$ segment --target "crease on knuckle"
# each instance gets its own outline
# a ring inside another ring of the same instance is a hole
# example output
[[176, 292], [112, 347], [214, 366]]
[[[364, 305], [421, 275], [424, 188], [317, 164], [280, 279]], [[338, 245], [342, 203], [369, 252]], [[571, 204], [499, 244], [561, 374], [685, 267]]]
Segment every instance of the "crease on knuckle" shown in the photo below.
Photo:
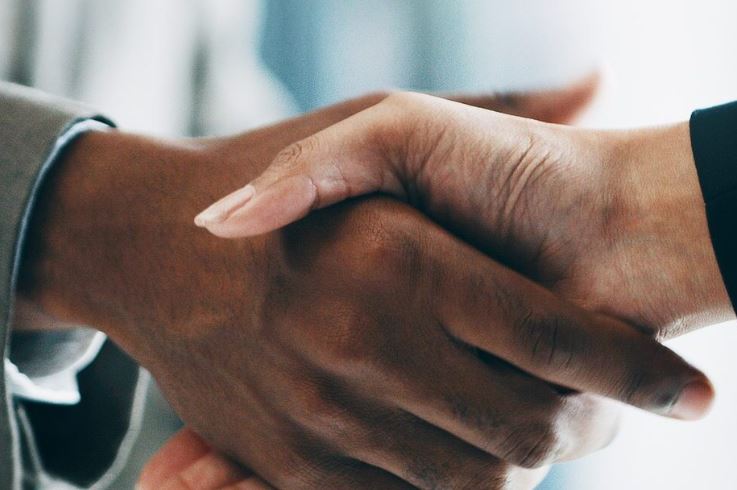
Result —
[[453, 479], [450, 475], [456, 472], [449, 461], [441, 462], [431, 462], [424, 458], [415, 456], [408, 454], [407, 459], [404, 464], [404, 470], [411, 479], [413, 484], [421, 488], [435, 489], [446, 488], [458, 488], [458, 485], [454, 484]]
[[[473, 407], [465, 400], [458, 396], [448, 396], [445, 402], [448, 410], [452, 418], [457, 421], [463, 426], [471, 428], [481, 434], [495, 434], [504, 427], [504, 422], [502, 417], [491, 407], [485, 407], [481, 412]], [[493, 437], [489, 436], [484, 444], [483, 449], [490, 453], [494, 445]]]
[[532, 469], [541, 467], [554, 461], [559, 456], [561, 444], [554, 424], [536, 422], [512, 429], [501, 445], [500, 457], [504, 460], [524, 468]]
[[325, 329], [320, 337], [313, 339], [318, 343], [313, 346], [320, 352], [318, 361], [321, 368], [340, 376], [350, 376], [354, 374], [369, 373], [375, 371], [381, 341], [377, 336], [378, 325], [365, 312], [348, 305], [342, 313], [333, 317], [334, 321], [329, 329]]
[[506, 422], [499, 416], [490, 411], [479, 412], [470, 409], [466, 404], [456, 401], [449, 401], [452, 412], [452, 416], [462, 424], [472, 428], [479, 434], [485, 434], [477, 446], [488, 454], [493, 454], [510, 463], [528, 468], [536, 468], [546, 464], [553, 460], [560, 454], [562, 445], [559, 436], [559, 426], [563, 404], [557, 396], [554, 401], [546, 400], [544, 411], [535, 419], [522, 422]]
[[388, 226], [375, 222], [368, 231], [362, 252], [358, 258], [360, 262], [375, 272], [380, 271], [393, 276], [414, 277], [422, 271], [422, 247], [417, 237], [401, 226]]
[[317, 137], [313, 135], [299, 141], [292, 143], [280, 151], [273, 160], [273, 167], [281, 171], [287, 171], [300, 164], [304, 157], [311, 152], [317, 149], [319, 145], [319, 141]]
[[453, 485], [446, 488], [473, 489], [477, 489], [481, 488], [493, 490], [504, 490], [514, 488], [513, 483], [513, 476], [514, 470], [508, 463], [492, 457], [488, 462], [484, 463], [473, 469], [469, 469], [459, 476], [458, 480]]
[[332, 440], [340, 440], [349, 439], [356, 431], [354, 422], [340, 402], [339, 397], [333, 389], [321, 383], [312, 383], [306, 387], [294, 390], [293, 401], [294, 408], [291, 412], [291, 416], [295, 422], [310, 434], [328, 438]]
[[526, 312], [520, 317], [519, 326], [519, 334], [522, 341], [527, 347], [529, 359], [533, 366], [540, 368], [551, 369], [558, 371], [569, 372], [575, 365], [574, 361], [577, 350], [577, 345], [572, 334], [572, 320], [556, 315], [540, 317], [531, 312]]
[[274, 477], [274, 483], [277, 488], [286, 488], [300, 490], [309, 490], [325, 488], [322, 484], [330, 478], [331, 470], [331, 464], [328, 458], [324, 455], [318, 455], [307, 447], [288, 450], [288, 454], [285, 458], [284, 464], [278, 465], [278, 472]]
[[[643, 402], [642, 397], [642, 392], [647, 380], [647, 375], [645, 371], [640, 369], [633, 369], [627, 371], [622, 382], [621, 382], [619, 391], [614, 393], [620, 400], [629, 405], [635, 405]], [[668, 401], [661, 401], [659, 405], [667, 406]]]

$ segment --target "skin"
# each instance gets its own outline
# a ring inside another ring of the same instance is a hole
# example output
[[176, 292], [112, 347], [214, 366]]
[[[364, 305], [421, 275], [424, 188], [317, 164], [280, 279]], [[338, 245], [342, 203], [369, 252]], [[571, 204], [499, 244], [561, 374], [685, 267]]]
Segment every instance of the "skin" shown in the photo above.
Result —
[[197, 223], [222, 237], [249, 236], [284, 225], [313, 210], [347, 198], [378, 191], [386, 192], [409, 202], [451, 230], [577, 304], [622, 318], [665, 340], [703, 326], [735, 317], [720, 276], [710, 241], [686, 122], [668, 127], [621, 132], [586, 131], [515, 119], [411, 94], [400, 95], [284, 150], [261, 176], [252, 183], [246, 200], [236, 206], [222, 202], [198, 216]]
[[221, 241], [191, 225], [191, 216], [240, 178], [257, 176], [283, 147], [384, 99], [377, 95], [233, 138], [212, 140], [162, 141], [113, 131], [83, 135], [72, 147], [45, 186], [32, 221], [18, 289], [21, 298], [58, 321], [99, 327], [151, 372], [184, 422], [222, 453], [204, 467], [216, 467], [230, 458], [278, 488], [423, 488], [452, 487], [529, 488], [545, 474], [545, 464], [586, 454], [609, 441], [617, 418], [602, 399], [558, 386], [605, 395], [669, 416], [691, 418], [704, 411], [689, 395], [695, 385], [710, 399], [712, 390], [704, 375], [651, 338], [623, 322], [578, 308], [465, 244], [411, 208], [388, 199], [363, 200], [332, 208], [285, 229], [246, 240]]
[[225, 216], [217, 216], [218, 205], [199, 216], [196, 222], [220, 237], [252, 236], [284, 226], [314, 210], [353, 197], [375, 192], [389, 193], [411, 204], [469, 242], [569, 300], [588, 309], [619, 317], [665, 339], [734, 317], [709, 238], [704, 207], [691, 150], [688, 123], [631, 131], [602, 131], [578, 129], [509, 116], [419, 94], [397, 94], [368, 110], [285, 149], [251, 185], [254, 197]]

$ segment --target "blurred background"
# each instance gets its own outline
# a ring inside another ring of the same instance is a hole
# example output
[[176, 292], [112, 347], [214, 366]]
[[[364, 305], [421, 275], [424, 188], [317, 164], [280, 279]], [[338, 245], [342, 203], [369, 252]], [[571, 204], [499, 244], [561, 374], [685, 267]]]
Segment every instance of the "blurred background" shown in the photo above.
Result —
[[[737, 98], [737, 4], [732, 0], [639, 0], [371, 0], [64, 0], [0, 0], [0, 77], [87, 102], [115, 120], [122, 128], [164, 135], [210, 135], [243, 130], [376, 89], [395, 88], [484, 92], [529, 89], [561, 85], [597, 69], [605, 74], [600, 96], [580, 124], [602, 127], [629, 127], [687, 119], [693, 109]], [[735, 489], [733, 437], [737, 436], [737, 370], [737, 332], [734, 324], [723, 324], [681, 338], [671, 345], [713, 377], [719, 396], [711, 416], [696, 424], [669, 421], [627, 409], [621, 435], [611, 447], [585, 459], [556, 467], [542, 489]], [[152, 386], [132, 460], [110, 488], [132, 488], [139, 467], [180, 424]]]

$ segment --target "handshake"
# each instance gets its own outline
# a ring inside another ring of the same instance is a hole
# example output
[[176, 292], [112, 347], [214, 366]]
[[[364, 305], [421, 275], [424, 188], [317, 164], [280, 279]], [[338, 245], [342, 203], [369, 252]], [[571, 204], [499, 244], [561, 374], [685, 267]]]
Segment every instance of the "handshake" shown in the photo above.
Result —
[[[583, 456], [608, 444], [617, 429], [617, 401], [670, 417], [692, 420], [706, 413], [714, 393], [706, 376], [658, 342], [734, 316], [712, 246], [687, 123], [633, 131], [586, 130], [563, 126], [587, 104], [596, 86], [591, 80], [563, 90], [527, 95], [446, 99], [409, 93], [371, 95], [235, 137], [165, 142], [115, 131], [88, 133], [77, 139], [47, 184], [31, 225], [20, 293], [61, 321], [97, 326], [151, 372], [187, 427], [151, 461], [141, 480], [142, 488], [352, 488], [531, 488], [545, 476], [549, 464]], [[248, 182], [241, 188], [207, 208], [212, 201]]]

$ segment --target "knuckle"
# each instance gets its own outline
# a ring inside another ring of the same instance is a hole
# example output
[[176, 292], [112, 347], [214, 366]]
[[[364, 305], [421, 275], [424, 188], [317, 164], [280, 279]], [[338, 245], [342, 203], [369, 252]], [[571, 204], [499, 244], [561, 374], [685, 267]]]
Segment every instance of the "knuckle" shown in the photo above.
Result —
[[495, 448], [496, 442], [494, 435], [498, 433], [504, 426], [504, 416], [496, 412], [495, 407], [484, 407], [480, 409], [461, 397], [453, 395], [447, 397], [444, 401], [443, 411], [449, 413], [453, 420], [457, 421], [463, 426], [471, 428], [475, 432], [482, 435], [483, 443], [487, 449]]
[[402, 91], [391, 94], [382, 102], [376, 106], [379, 114], [386, 114], [396, 121], [397, 115], [401, 117], [400, 121], [405, 133], [402, 146], [404, 150], [403, 157], [409, 159], [413, 158], [412, 152], [421, 151], [425, 154], [429, 154], [428, 150], [437, 146], [439, 135], [444, 132], [445, 124], [437, 119], [437, 110], [438, 98], [426, 94]]
[[291, 168], [299, 164], [302, 160], [304, 156], [317, 149], [319, 145], [319, 141], [318, 137], [314, 135], [293, 143], [281, 150], [274, 159], [273, 166], [282, 170]]
[[304, 387], [298, 388], [293, 391], [293, 407], [292, 416], [296, 423], [309, 432], [333, 439], [338, 438], [345, 434], [353, 433], [353, 420], [348, 414], [345, 408], [341, 405], [335, 392], [323, 384], [311, 383]]
[[387, 220], [387, 213], [379, 212], [368, 216], [362, 222], [362, 228], [359, 234], [360, 240], [360, 247], [355, 247], [350, 265], [354, 268], [365, 273], [364, 277], [370, 278], [378, 275], [379, 280], [389, 277], [406, 277], [420, 272], [423, 247], [418, 234], [413, 232], [415, 227], [409, 225], [409, 220], [404, 218], [401, 213], [392, 213], [391, 219]]
[[377, 263], [381, 263], [390, 271], [399, 271], [411, 276], [420, 271], [420, 265], [421, 251], [418, 242], [412, 237], [403, 232], [398, 232], [394, 231], [383, 235], [382, 238], [375, 242], [374, 255], [374, 259]]
[[318, 469], [309, 465], [303, 465], [299, 467], [284, 468], [280, 476], [277, 481], [278, 488], [285, 488], [299, 490], [314, 490], [324, 488], [323, 482], [327, 480], [329, 475], [326, 471]]
[[504, 489], [509, 488], [511, 474], [509, 466], [492, 458], [489, 462], [454, 465], [445, 463], [431, 462], [423, 458], [413, 458], [406, 465], [404, 470], [413, 484], [421, 488], [437, 488], [470, 489], [482, 488], [487, 489]]
[[285, 488], [301, 490], [309, 490], [320, 488], [319, 484], [327, 478], [328, 471], [322, 467], [317, 458], [313, 455], [305, 454], [309, 451], [305, 448], [297, 448], [292, 450], [288, 450], [286, 455], [282, 455], [284, 463], [277, 466], [277, 472], [274, 476], [274, 482], [278, 488]]
[[459, 471], [447, 488], [476, 488], [503, 489], [510, 488], [512, 474], [511, 467], [506, 463], [495, 458], [490, 458], [485, 462], [481, 463], [472, 468], [463, 468], [463, 472]]
[[349, 376], [353, 373], [364, 373], [373, 371], [378, 361], [377, 347], [379, 333], [384, 329], [364, 312], [357, 309], [353, 305], [348, 305], [343, 312], [335, 312], [329, 329], [325, 328], [321, 329], [322, 334], [314, 338], [312, 342], [317, 342], [316, 348], [323, 368], [329, 371], [345, 376]]
[[573, 319], [556, 315], [546, 316], [538, 316], [531, 312], [520, 317], [518, 330], [523, 345], [528, 347], [529, 360], [533, 366], [565, 372], [574, 367], [574, 359], [578, 351], [578, 347], [573, 332]]
[[534, 400], [534, 406], [539, 407], [520, 420], [511, 420], [507, 415], [495, 413], [491, 410], [474, 410], [462, 403], [453, 403], [452, 408], [452, 416], [462, 424], [472, 429], [477, 436], [477, 446], [489, 454], [497, 456], [504, 462], [527, 468], [537, 468], [557, 459], [564, 451], [564, 442], [561, 436], [569, 410], [562, 397], [555, 396], [551, 397], [545, 396]]
[[313, 358], [322, 370], [342, 380], [360, 380], [366, 390], [385, 390], [400, 389], [406, 385], [407, 368], [397, 358], [404, 349], [403, 343], [407, 330], [402, 328], [403, 322], [400, 316], [394, 314], [363, 309], [359, 310], [353, 309], [350, 314], [354, 319], [329, 326], [320, 337], [313, 340], [316, 351]]
[[535, 422], [517, 427], [511, 430], [501, 445], [499, 456], [505, 461], [524, 468], [538, 468], [549, 464], [557, 459], [561, 452], [561, 442], [557, 428], [557, 423]]
[[403, 464], [402, 472], [412, 483], [420, 488], [459, 488], [458, 482], [453, 482], [453, 478], [449, 475], [455, 472], [449, 468], [439, 464], [435, 461], [431, 461], [426, 458], [415, 456], [408, 454]]
[[[647, 375], [645, 371], [640, 369], [628, 369], [623, 376], [623, 378], [620, 383], [620, 388], [616, 394], [625, 404], [635, 405], [643, 402], [643, 393], [647, 380]], [[662, 405], [667, 406], [668, 401], [664, 401]]]
[[482, 488], [496, 490], [506, 490], [512, 488], [512, 470], [510, 466], [506, 464], [498, 462], [493, 462], [482, 468], [479, 472], [469, 476], [465, 482], [457, 488]]
[[[464, 278], [467, 288], [473, 294], [466, 294], [464, 300], [471, 311], [489, 311], [489, 318], [493, 318], [505, 330], [511, 330], [521, 337], [522, 345], [529, 343], [528, 335], [534, 326], [529, 324], [532, 320], [529, 308], [522, 296], [509, 288], [503, 282], [482, 270], [472, 270]], [[482, 342], [485, 332], [481, 329], [472, 329], [466, 334], [471, 335], [474, 342]], [[518, 321], [508, 320], [519, 317]]]

